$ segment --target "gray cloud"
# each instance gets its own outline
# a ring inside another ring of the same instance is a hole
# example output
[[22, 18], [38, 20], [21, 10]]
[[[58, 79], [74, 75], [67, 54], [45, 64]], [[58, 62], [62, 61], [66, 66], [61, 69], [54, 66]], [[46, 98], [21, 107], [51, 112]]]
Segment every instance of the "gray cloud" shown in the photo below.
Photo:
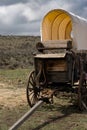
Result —
[[43, 16], [49, 11], [56, 8], [61, 8], [74, 13], [83, 17], [87, 18], [87, 0], [75, 0], [71, 1], [69, 0], [65, 1], [57, 0], [53, 1], [55, 0], [4, 0], [0, 1], [0, 34], [5, 35], [38, 35], [40, 34], [40, 26]]
[[80, 16], [87, 18], [87, 12], [86, 14], [87, 10], [87, 0], [82, 0], [84, 1], [80, 0], [72, 0], [74, 1], [67, 0], [68, 10]]
[[25, 3], [29, 1], [27, 0], [0, 0], [0, 6], [11, 5], [19, 3]]
[[23, 4], [28, 3], [38, 3], [36, 4], [40, 5], [44, 4], [50, 1], [48, 0], [0, 0], [0, 6], [11, 5], [19, 3], [25, 3]]

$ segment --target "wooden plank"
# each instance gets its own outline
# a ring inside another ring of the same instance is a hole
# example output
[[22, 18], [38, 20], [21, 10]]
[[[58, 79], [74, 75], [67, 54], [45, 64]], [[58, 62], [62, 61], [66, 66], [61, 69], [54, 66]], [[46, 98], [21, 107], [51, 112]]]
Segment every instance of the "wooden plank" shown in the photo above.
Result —
[[38, 54], [35, 56], [33, 57], [38, 58], [64, 58], [66, 54], [67, 53], [60, 53], [56, 54], [57, 53], [53, 54]]

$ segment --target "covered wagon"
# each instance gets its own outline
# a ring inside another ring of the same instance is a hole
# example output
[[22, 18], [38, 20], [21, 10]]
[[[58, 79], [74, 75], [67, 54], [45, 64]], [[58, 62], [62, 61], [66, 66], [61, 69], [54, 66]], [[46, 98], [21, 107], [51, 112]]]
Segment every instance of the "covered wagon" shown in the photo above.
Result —
[[[30, 106], [32, 107], [38, 100], [42, 100], [46, 102], [53, 102], [53, 96], [55, 96], [57, 91], [67, 91], [67, 89], [71, 91], [72, 92], [76, 92], [78, 96], [78, 105], [80, 109], [84, 109], [87, 110], [87, 82], [86, 84], [87, 76], [87, 52], [86, 54], [87, 46], [87, 21], [84, 19], [71, 13], [61, 9], [54, 9], [56, 10], [52, 10], [46, 14], [43, 18], [41, 26], [41, 42], [37, 43], [36, 46], [37, 50], [38, 50], [37, 54], [34, 54], [34, 71], [33, 71], [29, 74], [29, 78], [27, 88], [27, 100]], [[75, 84], [78, 83], [77, 85]]]

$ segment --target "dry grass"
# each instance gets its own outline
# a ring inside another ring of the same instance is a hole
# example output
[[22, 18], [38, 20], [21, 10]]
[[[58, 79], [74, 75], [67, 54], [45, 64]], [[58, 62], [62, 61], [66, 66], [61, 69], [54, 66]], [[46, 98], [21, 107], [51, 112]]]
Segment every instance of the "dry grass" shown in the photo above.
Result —
[[0, 68], [6, 68], [4, 69], [8, 68], [12, 69], [19, 68], [29, 68], [29, 66], [33, 64], [33, 52], [35, 52], [36, 44], [39, 40], [40, 42], [40, 38], [38, 35], [37, 37], [33, 36], [0, 36]]

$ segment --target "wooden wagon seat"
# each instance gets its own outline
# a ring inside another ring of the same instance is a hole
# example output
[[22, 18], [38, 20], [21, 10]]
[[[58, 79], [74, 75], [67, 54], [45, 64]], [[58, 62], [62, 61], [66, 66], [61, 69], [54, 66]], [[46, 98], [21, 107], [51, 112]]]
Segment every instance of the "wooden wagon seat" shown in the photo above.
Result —
[[50, 40], [42, 42], [38, 42], [36, 45], [36, 47], [38, 51], [45, 50], [59, 49], [71, 49], [72, 47], [72, 40], [71, 39], [67, 39], [65, 40]]

